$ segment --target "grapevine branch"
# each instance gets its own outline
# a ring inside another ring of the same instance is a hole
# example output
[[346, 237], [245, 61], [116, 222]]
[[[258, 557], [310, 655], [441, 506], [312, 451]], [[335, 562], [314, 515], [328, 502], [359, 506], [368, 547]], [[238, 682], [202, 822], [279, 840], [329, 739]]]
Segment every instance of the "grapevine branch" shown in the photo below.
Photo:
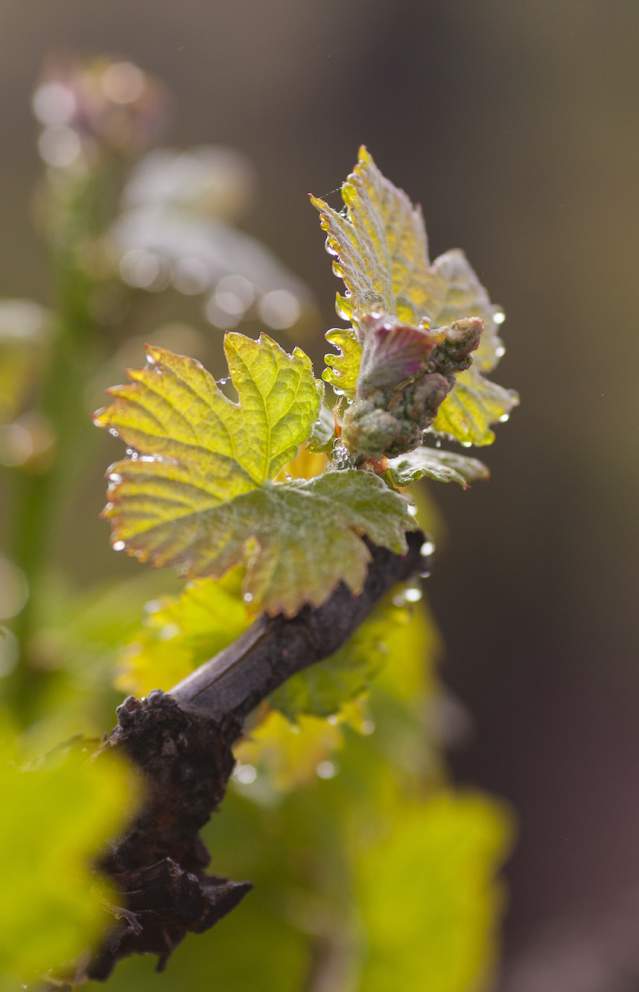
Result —
[[425, 564], [420, 552], [425, 536], [417, 530], [408, 534], [408, 552], [402, 556], [370, 544], [371, 561], [362, 594], [356, 596], [342, 583], [320, 607], [305, 606], [294, 618], [261, 616], [239, 639], [168, 692], [153, 691], [144, 699], [129, 697], [117, 708], [118, 723], [99, 751], [123, 751], [142, 773], [148, 791], [144, 808], [127, 832], [112, 845], [99, 866], [116, 883], [123, 905], [113, 909], [116, 922], [100, 949], [85, 966], [86, 977], [105, 980], [119, 959], [133, 953], [157, 953], [159, 970], [187, 932], [204, 932], [238, 904], [252, 886], [247, 882], [236, 882], [205, 873], [211, 857], [198, 834], [223, 799], [234, 764], [232, 746], [242, 733], [243, 720], [257, 704], [294, 674], [334, 653], [367, 617], [384, 594], [397, 583], [407, 579]]

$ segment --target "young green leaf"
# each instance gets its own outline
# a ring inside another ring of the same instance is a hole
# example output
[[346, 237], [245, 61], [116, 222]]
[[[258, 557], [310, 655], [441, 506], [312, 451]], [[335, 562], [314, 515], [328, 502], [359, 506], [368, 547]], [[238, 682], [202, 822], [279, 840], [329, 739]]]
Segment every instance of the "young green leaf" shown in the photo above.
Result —
[[325, 361], [326, 367], [322, 375], [323, 380], [331, 384], [335, 390], [344, 394], [349, 398], [353, 398], [357, 387], [362, 351], [362, 347], [354, 330], [337, 328], [328, 331], [325, 336], [327, 341], [338, 349], [339, 355], [329, 354], [325, 355]]
[[442, 403], [433, 424], [434, 430], [466, 445], [484, 446], [492, 443], [496, 436], [489, 426], [499, 421], [506, 422], [509, 418], [510, 412], [519, 402], [516, 393], [485, 378], [474, 366], [458, 375], [455, 387]]
[[507, 418], [519, 401], [516, 392], [502, 387], [485, 378], [483, 373], [489, 373], [496, 367], [505, 350], [497, 331], [504, 318], [503, 311], [492, 303], [486, 291], [461, 250], [451, 250], [436, 259], [432, 267], [444, 278], [446, 289], [437, 317], [438, 323], [449, 323], [469, 315], [480, 317], [483, 322], [483, 331], [471, 368], [457, 376], [456, 386], [442, 404], [434, 424], [434, 430], [467, 444], [484, 445], [492, 443], [495, 435], [489, 426]]
[[114, 546], [157, 566], [173, 564], [188, 576], [221, 576], [235, 564], [246, 563], [245, 598], [268, 612], [294, 615], [304, 603], [320, 604], [342, 580], [355, 592], [361, 591], [370, 555], [361, 535], [398, 553], [406, 551], [405, 532], [413, 526], [405, 501], [373, 475], [359, 472], [332, 472], [311, 480], [277, 484], [270, 481], [309, 435], [319, 410], [320, 394], [309, 360], [298, 348], [290, 356], [266, 335], [255, 341], [238, 334], [227, 334], [224, 345], [238, 404], [229, 400], [199, 363], [156, 348], [149, 349], [150, 364], [146, 369], [130, 372], [131, 384], [113, 388], [114, 403], [96, 415], [96, 423], [119, 435], [142, 455], [118, 462], [110, 468], [109, 501], [103, 514], [111, 521]]
[[436, 258], [432, 267], [442, 281], [443, 292], [439, 299], [436, 313], [438, 324], [448, 324], [469, 316], [479, 317], [483, 323], [483, 330], [479, 345], [474, 354], [474, 363], [483, 372], [490, 372], [496, 367], [505, 350], [498, 334], [499, 325], [505, 320], [502, 309], [491, 302], [488, 294], [462, 251], [454, 248]]
[[[497, 329], [504, 316], [493, 304], [461, 250], [447, 252], [430, 264], [422, 212], [411, 204], [406, 195], [381, 174], [367, 149], [361, 148], [357, 164], [341, 189], [346, 213], [336, 211], [314, 196], [311, 201], [320, 214], [322, 227], [327, 233], [327, 250], [334, 256], [333, 269], [346, 285], [346, 294], [337, 296], [337, 312], [361, 330], [362, 319], [376, 312], [387, 315], [401, 324], [419, 327], [425, 322], [435, 329], [469, 317], [480, 317], [485, 327], [471, 368], [457, 376], [457, 384], [442, 403], [434, 428], [462, 443], [484, 445], [495, 440], [490, 425], [506, 417], [518, 401], [516, 394], [485, 380], [482, 373], [492, 371], [504, 351]], [[346, 394], [352, 396], [361, 358], [361, 341], [353, 331], [340, 331], [341, 339], [333, 338], [328, 339], [342, 350], [342, 355], [329, 357], [324, 378], [336, 387], [345, 389], [336, 370], [347, 384]]]
[[232, 402], [219, 388], [212, 376], [196, 361], [156, 347], [147, 348], [147, 368], [129, 371], [130, 384], [114, 387], [109, 391], [116, 401], [96, 415], [95, 423], [120, 436], [128, 445], [158, 462], [182, 466], [193, 476], [193, 485], [200, 479], [208, 498], [219, 502], [248, 491], [273, 478], [307, 437], [319, 411], [320, 389], [313, 376], [310, 359], [297, 347], [290, 356], [273, 340], [262, 334], [257, 342], [238, 333], [226, 334], [223, 347], [239, 402]]
[[381, 174], [367, 149], [361, 146], [356, 166], [342, 186], [341, 193], [346, 209], [345, 215], [332, 209], [321, 198], [311, 197], [311, 203], [319, 211], [322, 229], [327, 233], [327, 249], [335, 256], [334, 271], [345, 282], [346, 294], [337, 296], [337, 310], [340, 316], [357, 324], [365, 316], [377, 312], [395, 316], [399, 323], [417, 325], [424, 316], [431, 313], [432, 303], [444, 294], [444, 280], [429, 267], [427, 240], [421, 209], [412, 205], [408, 197]]
[[406, 486], [424, 477], [445, 483], [454, 482], [466, 489], [471, 482], [490, 477], [489, 472], [485, 465], [478, 460], [452, 452], [426, 447], [418, 447], [412, 451], [388, 460], [386, 476], [395, 486]]

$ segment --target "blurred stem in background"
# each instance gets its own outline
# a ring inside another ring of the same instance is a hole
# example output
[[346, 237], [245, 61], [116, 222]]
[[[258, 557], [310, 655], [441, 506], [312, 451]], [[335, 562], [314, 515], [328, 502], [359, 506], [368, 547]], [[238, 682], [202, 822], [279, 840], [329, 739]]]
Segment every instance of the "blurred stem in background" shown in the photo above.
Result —
[[34, 109], [41, 126], [39, 148], [47, 168], [36, 202], [38, 216], [45, 233], [52, 284], [53, 310], [50, 320], [47, 360], [42, 371], [38, 391], [38, 420], [47, 439], [42, 448], [15, 468], [11, 529], [11, 555], [23, 573], [28, 595], [13, 624], [19, 659], [5, 682], [5, 692], [15, 714], [26, 723], [37, 710], [38, 698], [46, 680], [46, 670], [38, 666], [34, 644], [44, 581], [49, 572], [53, 546], [61, 526], [62, 499], [82, 465], [91, 427], [85, 406], [86, 385], [96, 370], [107, 322], [108, 300], [100, 297], [110, 286], [104, 239], [116, 212], [126, 161], [149, 141], [156, 127], [160, 102], [155, 86], [136, 66], [97, 60], [87, 64], [69, 62], [52, 65], [34, 94]]
[[31, 649], [37, 606], [61, 504], [61, 495], [76, 462], [89, 426], [83, 404], [86, 383], [96, 349], [99, 329], [92, 301], [94, 287], [87, 271], [79, 264], [78, 247], [97, 234], [105, 202], [102, 196], [108, 185], [90, 174], [79, 180], [60, 219], [60, 229], [50, 232], [50, 258], [52, 266], [55, 309], [50, 347], [51, 353], [42, 384], [40, 410], [53, 435], [53, 447], [43, 465], [27, 466], [16, 474], [12, 525], [13, 555], [22, 568], [29, 590], [29, 596], [14, 625], [19, 651], [19, 660], [10, 678], [8, 688], [13, 703], [20, 713], [33, 706], [40, 676], [32, 664]]

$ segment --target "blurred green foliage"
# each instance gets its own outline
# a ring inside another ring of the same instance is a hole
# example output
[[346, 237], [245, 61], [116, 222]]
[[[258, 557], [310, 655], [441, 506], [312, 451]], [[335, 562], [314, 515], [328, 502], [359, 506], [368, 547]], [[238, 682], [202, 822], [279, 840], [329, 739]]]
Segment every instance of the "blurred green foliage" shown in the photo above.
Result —
[[4, 800], [0, 823], [0, 870], [5, 894], [0, 902], [0, 988], [8, 990], [62, 967], [74, 969], [74, 960], [94, 944], [108, 923], [107, 904], [117, 902], [117, 893], [89, 867], [108, 840], [117, 835], [138, 806], [142, 793], [139, 782], [131, 769], [111, 756], [95, 761], [78, 749], [61, 750], [43, 763], [26, 768], [23, 744], [4, 714], [0, 726], [0, 792]]

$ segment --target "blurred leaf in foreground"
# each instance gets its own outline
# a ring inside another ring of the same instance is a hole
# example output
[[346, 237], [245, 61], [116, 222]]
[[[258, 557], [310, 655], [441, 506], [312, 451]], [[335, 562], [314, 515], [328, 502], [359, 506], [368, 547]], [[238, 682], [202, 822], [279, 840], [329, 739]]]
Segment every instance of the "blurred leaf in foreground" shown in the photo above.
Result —
[[224, 348], [239, 402], [230, 401], [199, 362], [156, 348], [149, 348], [149, 366], [129, 373], [132, 383], [111, 389], [114, 402], [96, 415], [96, 424], [123, 438], [137, 452], [134, 457], [115, 463], [110, 470], [109, 502], [103, 514], [111, 521], [114, 547], [158, 566], [174, 564], [185, 574], [220, 577], [236, 564], [245, 563], [244, 598], [266, 612], [294, 615], [304, 603], [321, 604], [341, 580], [357, 593], [362, 587], [371, 555], [361, 535], [400, 554], [406, 552], [405, 532], [413, 526], [405, 501], [369, 472], [330, 472], [309, 481], [270, 482], [308, 437], [319, 412], [320, 391], [307, 356], [297, 348], [290, 356], [264, 334], [256, 341], [238, 334], [226, 334]]
[[502, 806], [477, 794], [442, 792], [421, 803], [399, 804], [394, 820], [371, 847], [358, 849], [357, 892], [365, 945], [365, 960], [360, 988], [364, 992], [387, 992], [391, 988], [423, 990], [427, 992], [465, 992], [484, 988], [491, 976], [496, 950], [496, 932], [503, 905], [503, 890], [495, 875], [511, 848], [512, 828], [509, 814]]
[[35, 981], [49, 969], [72, 965], [74, 958], [94, 944], [108, 923], [104, 902], [116, 898], [108, 885], [91, 871], [91, 862], [134, 812], [132, 798], [141, 792], [135, 775], [118, 760], [103, 758], [96, 762], [75, 751], [52, 758], [38, 768], [21, 770], [22, 755], [19, 744], [5, 721], [0, 726], [0, 790], [4, 801], [0, 829], [0, 870], [4, 893], [0, 905], [0, 989], [16, 988], [19, 982]]

